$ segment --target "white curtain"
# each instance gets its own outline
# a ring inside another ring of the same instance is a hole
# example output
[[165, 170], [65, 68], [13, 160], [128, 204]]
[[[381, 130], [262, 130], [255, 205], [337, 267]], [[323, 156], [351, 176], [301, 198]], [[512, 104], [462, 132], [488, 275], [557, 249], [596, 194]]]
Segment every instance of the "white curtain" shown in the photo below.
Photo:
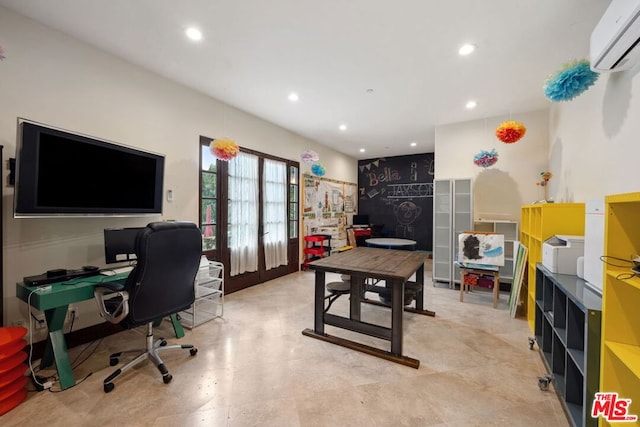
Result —
[[229, 203], [228, 226], [230, 254], [230, 275], [233, 276], [248, 272], [258, 271], [258, 235], [259, 193], [258, 156], [241, 152], [229, 162], [229, 174], [228, 185]]
[[263, 216], [264, 234], [263, 238], [265, 257], [265, 264], [266, 270], [282, 265], [286, 265], [288, 261], [287, 254], [287, 170], [286, 163], [268, 159], [264, 159], [263, 184]]

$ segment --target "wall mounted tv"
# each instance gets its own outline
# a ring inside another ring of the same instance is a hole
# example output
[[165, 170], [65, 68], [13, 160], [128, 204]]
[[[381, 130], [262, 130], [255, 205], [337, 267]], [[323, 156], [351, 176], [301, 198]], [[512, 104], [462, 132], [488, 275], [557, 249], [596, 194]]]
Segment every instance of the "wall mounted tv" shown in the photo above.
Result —
[[14, 199], [14, 217], [81, 216], [132, 216], [161, 214], [164, 171], [164, 156], [61, 130], [26, 121], [20, 121], [18, 131], [18, 144], [16, 156], [16, 177]]

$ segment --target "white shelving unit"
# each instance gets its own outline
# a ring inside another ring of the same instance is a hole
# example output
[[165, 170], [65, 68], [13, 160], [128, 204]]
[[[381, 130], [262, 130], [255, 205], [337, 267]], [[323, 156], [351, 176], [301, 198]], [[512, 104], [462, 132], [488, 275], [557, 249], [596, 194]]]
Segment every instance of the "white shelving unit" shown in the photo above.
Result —
[[448, 283], [449, 287], [455, 288], [455, 284], [460, 282], [460, 269], [454, 265], [455, 255], [458, 251], [458, 234], [471, 230], [473, 225], [473, 202], [472, 179], [447, 179], [445, 180], [434, 180], [434, 205], [433, 234], [434, 238], [433, 251], [433, 283], [442, 282]]
[[197, 326], [210, 320], [223, 316], [224, 294], [224, 264], [214, 261], [207, 261], [201, 264], [195, 280], [195, 300], [193, 305], [188, 309], [180, 313], [183, 326], [192, 329]]
[[519, 232], [518, 227], [518, 222], [506, 220], [479, 219], [474, 221], [474, 231], [491, 232], [504, 235], [505, 265], [499, 269], [500, 281], [504, 283], [512, 283], [513, 279], [515, 259], [514, 258], [515, 242], [518, 241]]

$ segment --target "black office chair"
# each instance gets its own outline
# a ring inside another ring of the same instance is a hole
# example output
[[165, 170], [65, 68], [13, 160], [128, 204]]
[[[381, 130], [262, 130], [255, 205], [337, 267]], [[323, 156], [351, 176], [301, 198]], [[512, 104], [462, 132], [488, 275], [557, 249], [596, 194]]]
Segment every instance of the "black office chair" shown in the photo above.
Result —
[[158, 352], [173, 349], [189, 349], [192, 356], [198, 351], [191, 345], [167, 345], [166, 339], [160, 338], [154, 341], [153, 332], [153, 323], [165, 317], [186, 309], [194, 303], [195, 296], [194, 283], [201, 256], [202, 238], [200, 231], [195, 224], [182, 222], [155, 222], [149, 224], [136, 235], [135, 249], [137, 264], [123, 283], [113, 282], [105, 282], [95, 288], [94, 293], [102, 316], [110, 322], [120, 324], [129, 329], [147, 324], [146, 348], [115, 353], [110, 356], [110, 366], [119, 364], [119, 357], [124, 353], [140, 352], [137, 357], [114, 372], [104, 380], [104, 392], [108, 393], [114, 389], [113, 379], [148, 358], [154, 363], [162, 375], [165, 384], [171, 381], [172, 377], [159, 356]]

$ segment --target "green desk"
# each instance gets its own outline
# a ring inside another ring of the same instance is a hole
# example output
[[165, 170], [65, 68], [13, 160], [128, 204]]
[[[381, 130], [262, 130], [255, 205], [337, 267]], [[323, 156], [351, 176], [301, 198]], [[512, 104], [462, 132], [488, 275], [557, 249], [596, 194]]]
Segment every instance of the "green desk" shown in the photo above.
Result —
[[[47, 291], [40, 290], [36, 287], [30, 287], [21, 282], [16, 284], [16, 296], [36, 309], [44, 312], [49, 332], [43, 356], [39, 368], [45, 368], [50, 366], [55, 362], [62, 390], [76, 385], [64, 336], [63, 328], [67, 313], [69, 304], [94, 299], [94, 287], [99, 283], [112, 280], [126, 278], [129, 272], [110, 276], [99, 275], [80, 278], [51, 284], [51, 289]], [[171, 314], [171, 319], [176, 337], [181, 339], [184, 335], [184, 330], [176, 314]]]

